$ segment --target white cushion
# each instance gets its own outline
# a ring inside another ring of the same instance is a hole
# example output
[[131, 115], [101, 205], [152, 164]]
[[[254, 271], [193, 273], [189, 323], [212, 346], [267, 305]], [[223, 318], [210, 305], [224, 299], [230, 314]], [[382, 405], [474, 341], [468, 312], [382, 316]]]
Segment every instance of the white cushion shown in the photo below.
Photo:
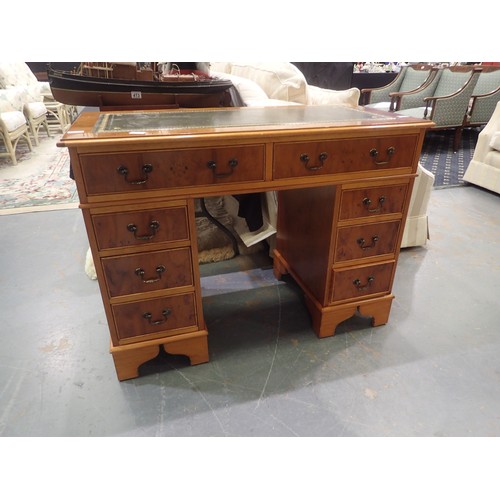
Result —
[[249, 107], [253, 107], [258, 106], [262, 107], [277, 106], [301, 106], [301, 104], [296, 102], [286, 101], [275, 99], [270, 99], [266, 97], [265, 99], [250, 99], [244, 103]]
[[227, 73], [225, 74], [231, 73], [231, 63], [229, 62], [211, 62], [209, 63], [210, 67], [210, 75], [214, 72]]
[[[496, 150], [491, 150], [485, 157], [484, 162], [487, 166], [492, 167], [496, 169], [500, 169], [500, 152]], [[497, 172], [497, 177], [498, 175], [498, 170]]]
[[26, 120], [23, 114], [19, 111], [10, 111], [8, 112], [0, 113], [0, 120], [8, 132], [11, 132], [24, 125], [26, 125]]
[[[397, 112], [396, 113], [400, 115], [407, 116], [415, 118], [423, 119], [426, 107], [424, 106], [422, 107], [414, 108], [402, 110]], [[428, 108], [427, 117], [429, 117], [430, 116], [432, 109], [431, 107]]]
[[36, 85], [38, 82], [36, 78], [26, 63], [22, 62], [12, 62], [8, 63], [0, 63], [0, 87], [5, 88], [29, 85]]
[[24, 89], [26, 93], [26, 98], [24, 99], [28, 102], [35, 102], [42, 101], [43, 97], [41, 93], [41, 86], [37, 84], [35, 85], [27, 85], [19, 87]]
[[218, 72], [211, 72], [211, 75], [223, 79], [230, 79], [237, 90], [239, 94], [243, 101], [247, 104], [247, 101], [254, 100], [263, 100], [267, 99], [267, 96], [263, 89], [256, 83], [254, 81], [241, 77], [235, 75]]
[[44, 115], [48, 112], [47, 111], [46, 107], [43, 102], [32, 102], [34, 103], [29, 103], [25, 104], [24, 109], [28, 116], [32, 118], [38, 118], [43, 115]]
[[22, 111], [23, 105], [25, 101], [25, 97], [26, 93], [22, 88], [11, 88], [7, 89], [0, 89], [0, 112], [11, 111]]
[[309, 93], [309, 104], [322, 105], [327, 105], [331, 104], [336, 105], [346, 105], [352, 107], [357, 107], [359, 102], [360, 93], [359, 89], [355, 88], [344, 90], [335, 90], [320, 88], [315, 86], [309, 85], [308, 91]]
[[500, 151], [500, 131], [494, 133], [489, 144], [491, 148], [497, 151]]
[[49, 82], [39, 82], [38, 88], [42, 96], [53, 99], [53, 97]]
[[258, 84], [265, 92], [269, 98], [287, 101], [291, 101], [303, 104], [307, 104], [307, 83], [304, 76], [293, 64], [286, 62], [231, 62], [231, 74], [252, 80]]
[[365, 106], [366, 109], [371, 109], [385, 111], [390, 111], [390, 102], [377, 102], [379, 103], [370, 104]]

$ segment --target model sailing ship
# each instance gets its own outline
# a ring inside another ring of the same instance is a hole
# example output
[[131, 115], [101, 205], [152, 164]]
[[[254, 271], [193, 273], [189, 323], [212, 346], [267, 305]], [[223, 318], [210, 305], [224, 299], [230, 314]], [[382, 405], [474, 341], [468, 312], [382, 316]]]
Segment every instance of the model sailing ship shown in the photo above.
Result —
[[231, 81], [210, 76], [207, 66], [202, 63], [82, 63], [73, 71], [59, 71], [49, 67], [47, 71], [52, 94], [57, 101], [68, 105], [98, 107], [102, 109], [126, 109], [195, 108], [245, 106]]

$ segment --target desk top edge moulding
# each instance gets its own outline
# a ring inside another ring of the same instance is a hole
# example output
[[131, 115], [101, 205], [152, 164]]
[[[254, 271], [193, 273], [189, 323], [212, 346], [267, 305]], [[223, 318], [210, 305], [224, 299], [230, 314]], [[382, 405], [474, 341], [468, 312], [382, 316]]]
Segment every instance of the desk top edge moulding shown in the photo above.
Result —
[[314, 332], [319, 338], [333, 336], [337, 325], [357, 313], [370, 317], [374, 326], [387, 323], [393, 296], [391, 291], [404, 227], [424, 136], [432, 122], [388, 114], [333, 106], [195, 109], [163, 111], [83, 112], [59, 142], [59, 146], [68, 147], [111, 338], [111, 351], [119, 381], [137, 377], [141, 364], [157, 356], [161, 346], [167, 353], [187, 355], [192, 365], [209, 361], [208, 334], [203, 315], [194, 208], [194, 198], [278, 190], [278, 218], [274, 268], [276, 278], [288, 272], [302, 289]]
[[431, 122], [380, 111], [367, 111], [360, 107], [356, 109], [341, 106], [323, 105], [297, 105], [293, 106], [273, 106], [241, 108], [188, 109], [169, 111], [157, 111], [83, 112], [78, 123], [61, 139], [60, 146], [70, 146], [73, 141], [95, 139], [128, 138], [144, 136], [165, 138], [190, 133], [205, 134], [260, 131], [265, 130], [294, 130], [301, 129], [363, 126], [380, 127], [399, 125], [413, 125], [417, 123], [427, 128], [433, 127]]

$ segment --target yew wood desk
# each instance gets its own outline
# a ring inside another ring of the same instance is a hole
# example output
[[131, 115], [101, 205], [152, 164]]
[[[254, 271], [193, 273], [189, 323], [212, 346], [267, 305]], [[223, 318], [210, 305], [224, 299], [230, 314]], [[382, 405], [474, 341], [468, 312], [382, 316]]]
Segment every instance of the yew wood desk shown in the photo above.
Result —
[[207, 331], [203, 314], [194, 218], [194, 199], [209, 196], [278, 190], [278, 221], [274, 268], [276, 277], [288, 272], [302, 289], [317, 337], [333, 336], [337, 325], [357, 312], [373, 318], [373, 326], [387, 323], [393, 296], [391, 292], [406, 217], [424, 135], [432, 123], [386, 113], [331, 106], [292, 106], [288, 107], [231, 108], [194, 110], [82, 113], [58, 144], [68, 147], [111, 337], [111, 351], [119, 380], [137, 377], [139, 365], [157, 356], [161, 344], [167, 353], [188, 355], [192, 365], [209, 361]]

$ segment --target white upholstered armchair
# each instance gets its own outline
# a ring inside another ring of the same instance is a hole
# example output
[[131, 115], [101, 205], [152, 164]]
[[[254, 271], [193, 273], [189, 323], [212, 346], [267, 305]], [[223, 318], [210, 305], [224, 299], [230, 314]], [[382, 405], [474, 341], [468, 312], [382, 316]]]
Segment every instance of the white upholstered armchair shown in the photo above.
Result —
[[480, 132], [473, 157], [464, 175], [463, 180], [476, 185], [500, 194], [500, 102], [498, 102], [494, 112], [484, 129]]

